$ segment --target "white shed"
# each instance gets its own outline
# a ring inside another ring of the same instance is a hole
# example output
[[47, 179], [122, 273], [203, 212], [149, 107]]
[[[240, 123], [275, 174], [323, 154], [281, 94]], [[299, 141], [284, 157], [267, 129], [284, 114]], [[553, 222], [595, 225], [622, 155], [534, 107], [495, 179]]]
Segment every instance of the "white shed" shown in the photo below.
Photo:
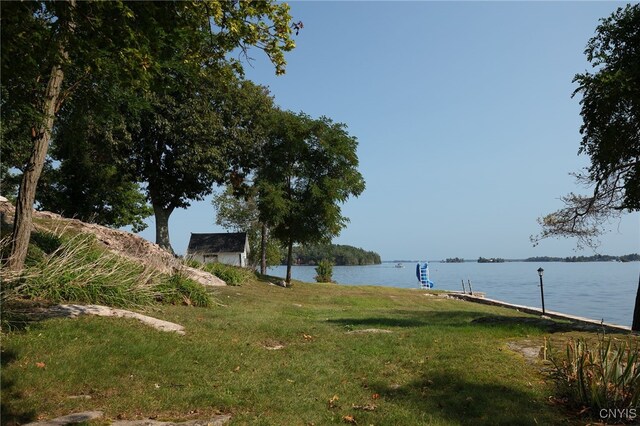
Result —
[[247, 266], [247, 259], [249, 251], [249, 247], [247, 234], [243, 232], [241, 233], [191, 233], [191, 235], [187, 250], [186, 257], [192, 259], [205, 263], [220, 263], [243, 267]]

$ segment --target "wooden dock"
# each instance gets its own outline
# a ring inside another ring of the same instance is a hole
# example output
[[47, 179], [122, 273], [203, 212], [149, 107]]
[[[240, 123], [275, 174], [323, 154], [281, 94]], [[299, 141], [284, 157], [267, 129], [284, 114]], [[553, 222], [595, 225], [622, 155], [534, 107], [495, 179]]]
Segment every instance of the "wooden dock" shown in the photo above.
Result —
[[[514, 309], [521, 312], [542, 316], [542, 309], [528, 306], [513, 304], [501, 301], [485, 298], [484, 295], [471, 295], [460, 292], [449, 292], [448, 296], [471, 302]], [[562, 313], [545, 310], [545, 317], [569, 321], [588, 326], [597, 327], [612, 332], [621, 332], [634, 333], [629, 326], [610, 324], [591, 319]]]

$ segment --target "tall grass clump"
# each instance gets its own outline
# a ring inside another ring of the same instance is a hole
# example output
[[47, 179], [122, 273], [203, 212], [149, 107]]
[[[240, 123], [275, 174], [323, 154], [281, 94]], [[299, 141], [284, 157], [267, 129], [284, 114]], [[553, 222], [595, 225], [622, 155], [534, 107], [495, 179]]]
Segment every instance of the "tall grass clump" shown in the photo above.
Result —
[[4, 302], [13, 298], [44, 299], [55, 303], [66, 302], [105, 304], [111, 306], [122, 307], [151, 304], [155, 300], [153, 287], [157, 284], [160, 274], [155, 270], [127, 260], [98, 246], [94, 235], [80, 234], [65, 240], [60, 240], [60, 245], [48, 254], [37, 245], [32, 244], [38, 253], [19, 275], [12, 275], [2, 272]]
[[316, 274], [315, 278], [317, 282], [331, 282], [332, 280], [333, 267], [333, 263], [328, 260], [324, 259], [320, 261], [315, 269], [317, 276]]
[[619, 412], [636, 412], [640, 407], [640, 363], [637, 344], [630, 341], [622, 341], [614, 342], [610, 339], [601, 338], [596, 344], [591, 347], [585, 339], [571, 340], [567, 343], [564, 353], [550, 352], [550, 359], [553, 364], [552, 374], [555, 380], [561, 395], [574, 405], [588, 408], [591, 414], [596, 416], [603, 410], [619, 410]]
[[209, 294], [203, 286], [188, 278], [179, 273], [176, 273], [166, 278], [156, 287], [157, 297], [163, 303], [175, 305], [183, 305], [201, 307], [206, 307], [211, 306], [211, 298]]

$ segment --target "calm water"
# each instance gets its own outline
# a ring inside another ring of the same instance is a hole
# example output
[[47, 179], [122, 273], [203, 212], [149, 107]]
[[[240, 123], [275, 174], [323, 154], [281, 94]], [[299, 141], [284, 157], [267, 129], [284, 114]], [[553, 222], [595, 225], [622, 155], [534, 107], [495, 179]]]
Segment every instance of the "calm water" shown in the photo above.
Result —
[[[497, 264], [481, 264], [474, 262], [460, 263], [430, 263], [430, 279], [436, 283], [434, 289], [451, 290], [462, 290], [461, 279], [470, 280], [474, 291], [487, 293], [485, 297], [528, 306], [541, 307], [541, 300], [537, 268], [544, 268], [545, 309], [581, 316], [610, 323], [631, 326], [632, 317], [640, 270], [640, 262], [597, 262], [575, 263], [553, 262], [536, 263], [526, 262], [509, 262]], [[392, 262], [379, 265], [365, 266], [334, 266], [333, 280], [342, 285], [375, 285], [405, 288], [419, 288], [415, 274], [415, 263], [405, 263], [403, 268], [396, 268]], [[314, 283], [315, 268], [311, 266], [294, 266], [292, 271], [293, 279]], [[269, 274], [285, 277], [286, 266], [269, 268]]]

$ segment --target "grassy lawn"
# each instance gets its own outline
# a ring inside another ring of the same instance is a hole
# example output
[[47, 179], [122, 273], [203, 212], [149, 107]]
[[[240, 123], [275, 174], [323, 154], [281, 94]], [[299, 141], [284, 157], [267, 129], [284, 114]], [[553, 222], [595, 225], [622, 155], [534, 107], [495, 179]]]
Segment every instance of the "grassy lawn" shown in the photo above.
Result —
[[[525, 340], [540, 341], [549, 333], [545, 323], [523, 322], [519, 312], [454, 300], [425, 296], [422, 291], [374, 287], [360, 287], [298, 283], [289, 290], [254, 281], [238, 287], [216, 289], [215, 298], [224, 305], [207, 308], [163, 306], [147, 309], [146, 314], [184, 325], [186, 336], [156, 331], [133, 320], [89, 317], [47, 320], [2, 336], [2, 424], [20, 423], [87, 410], [103, 410], [107, 419], [156, 418], [160, 420], [206, 419], [208, 415], [223, 413], [233, 415], [231, 424], [283, 425], [344, 424], [349, 415], [360, 425], [567, 424], [569, 412], [548, 402], [554, 386], [540, 372], [540, 366], [528, 363], [521, 354], [509, 350], [506, 344]], [[496, 321], [473, 321], [489, 317], [513, 317]], [[383, 329], [391, 332], [361, 332], [368, 329]]]

